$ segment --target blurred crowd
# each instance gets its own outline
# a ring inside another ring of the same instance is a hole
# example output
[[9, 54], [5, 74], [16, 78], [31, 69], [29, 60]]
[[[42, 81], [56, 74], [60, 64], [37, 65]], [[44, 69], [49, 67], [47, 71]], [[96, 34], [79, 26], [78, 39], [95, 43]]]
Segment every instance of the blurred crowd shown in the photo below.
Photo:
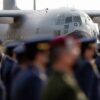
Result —
[[89, 36], [90, 33], [88, 33], [78, 30], [66, 35], [64, 35], [55, 37], [51, 35], [37, 35], [30, 39], [28, 39], [21, 41], [12, 41], [5, 44], [0, 43], [0, 100], [100, 100], [100, 45], [97, 45], [97, 38]]

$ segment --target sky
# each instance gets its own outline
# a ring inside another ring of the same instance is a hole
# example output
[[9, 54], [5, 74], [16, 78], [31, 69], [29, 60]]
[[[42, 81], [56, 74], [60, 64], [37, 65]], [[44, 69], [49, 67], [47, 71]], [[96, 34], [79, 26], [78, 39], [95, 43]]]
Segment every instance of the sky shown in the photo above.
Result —
[[[100, 0], [36, 0], [37, 5], [37, 9], [40, 10], [47, 8], [52, 9], [62, 7], [68, 7], [84, 10], [100, 10]], [[33, 8], [33, 0], [16, 0], [16, 1], [18, 8], [25, 10], [32, 10]], [[0, 0], [0, 9], [4, 8], [3, 7], [3, 2], [2, 4], [3, 0]]]

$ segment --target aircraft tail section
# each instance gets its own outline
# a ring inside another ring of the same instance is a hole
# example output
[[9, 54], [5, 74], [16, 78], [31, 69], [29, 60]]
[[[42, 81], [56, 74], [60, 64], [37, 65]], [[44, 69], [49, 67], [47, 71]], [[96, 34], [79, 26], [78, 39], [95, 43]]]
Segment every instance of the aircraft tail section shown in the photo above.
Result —
[[3, 0], [3, 9], [6, 10], [18, 10], [16, 3], [16, 0]]

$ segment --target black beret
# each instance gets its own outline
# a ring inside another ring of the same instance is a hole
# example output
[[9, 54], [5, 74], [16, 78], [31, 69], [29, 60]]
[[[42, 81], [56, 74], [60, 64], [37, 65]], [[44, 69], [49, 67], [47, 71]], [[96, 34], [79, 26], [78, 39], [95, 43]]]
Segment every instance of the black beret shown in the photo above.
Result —
[[58, 47], [62, 46], [66, 47], [70, 45], [71, 46], [75, 45], [76, 43], [80, 43], [80, 41], [79, 40], [72, 37], [73, 36], [62, 35], [64, 36], [59, 36], [55, 38], [51, 41], [51, 47]]

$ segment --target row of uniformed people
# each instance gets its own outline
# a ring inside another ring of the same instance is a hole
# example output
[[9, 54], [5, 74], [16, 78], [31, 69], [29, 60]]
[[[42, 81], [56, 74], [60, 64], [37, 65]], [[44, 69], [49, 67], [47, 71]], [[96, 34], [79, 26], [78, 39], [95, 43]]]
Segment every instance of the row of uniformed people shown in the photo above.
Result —
[[[89, 99], [90, 100], [100, 100], [100, 50], [99, 52], [100, 47], [98, 46], [96, 42], [97, 42], [96, 38], [85, 38], [81, 39], [81, 54], [80, 58], [79, 58], [74, 66], [74, 71], [76, 79], [77, 80], [79, 85], [84, 92], [87, 96]], [[87, 35], [84, 36], [88, 37], [88, 33]], [[77, 34], [76, 36], [78, 36]]]
[[14, 42], [16, 41], [12, 42], [7, 44], [6, 45], [5, 55], [2, 57], [1, 66], [1, 79], [3, 82], [5, 86], [6, 90], [6, 96], [8, 100], [10, 100], [9, 97], [10, 99], [9, 95], [10, 97], [10, 90], [12, 81], [12, 77], [11, 72], [14, 65], [17, 64], [16, 56], [14, 52], [13, 51], [14, 48], [18, 45], [19, 45], [18, 42]]
[[[1, 78], [3, 81], [6, 88], [7, 98], [7, 100], [59, 100], [87, 100], [87, 96], [90, 100], [100, 100], [99, 98], [100, 90], [99, 84], [100, 80], [99, 75], [99, 71], [97, 74], [99, 63], [98, 66], [93, 66], [97, 64], [93, 63], [95, 62], [93, 58], [95, 50], [95, 45], [96, 39], [92, 38], [83, 32], [80, 32], [81, 33], [79, 36], [79, 31], [75, 31], [73, 34], [67, 37], [65, 36], [55, 38], [48, 36], [35, 36], [34, 38], [27, 41], [26, 40], [24, 44], [19, 45], [19, 43], [11, 45], [8, 45], [6, 55], [9, 55], [5, 57], [3, 57], [1, 69]], [[77, 60], [80, 50], [80, 46], [83, 51], [81, 56], [77, 62]], [[48, 72], [50, 72], [50, 78], [48, 78]], [[82, 38], [80, 42], [78, 38]], [[16, 60], [15, 57], [15, 53], [16, 55]], [[48, 63], [50, 63], [49, 65], [48, 67]], [[98, 62], [98, 60], [95, 61]], [[97, 71], [94, 70], [96, 69]]]
[[100, 70], [99, 72], [100, 64], [99, 66], [100, 62], [100, 58], [97, 58], [100, 56], [96, 56], [98, 57], [95, 59], [96, 53], [95, 55], [96, 47], [96, 40], [95, 38], [93, 39], [86, 39], [84, 43], [83, 41], [81, 48], [82, 46], [81, 57], [78, 61], [76, 65], [75, 73], [76, 77], [77, 80], [81, 88], [89, 98], [89, 100], [100, 100]]

